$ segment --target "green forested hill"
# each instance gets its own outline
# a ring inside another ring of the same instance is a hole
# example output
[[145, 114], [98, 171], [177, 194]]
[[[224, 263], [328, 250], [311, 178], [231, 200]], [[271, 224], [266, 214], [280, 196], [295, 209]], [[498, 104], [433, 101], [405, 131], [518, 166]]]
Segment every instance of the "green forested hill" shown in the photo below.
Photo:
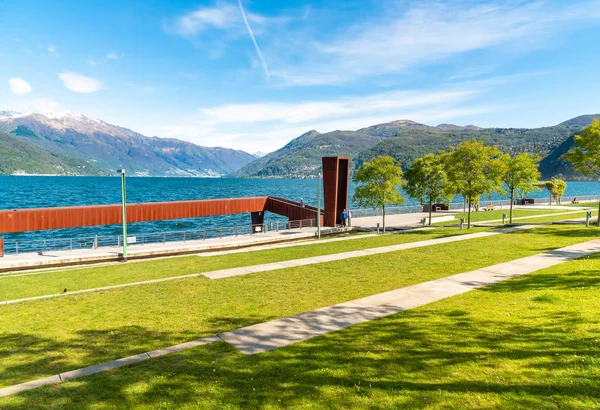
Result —
[[477, 129], [465, 128], [455, 129], [423, 128], [406, 130], [393, 137], [388, 138], [367, 150], [360, 153], [354, 162], [354, 166], [358, 167], [365, 161], [369, 160], [377, 155], [390, 155], [401, 161], [404, 167], [408, 167], [413, 160], [428, 153], [444, 150], [463, 141], [476, 138], [488, 144], [498, 146], [501, 150], [513, 154], [519, 152], [530, 152], [537, 153], [543, 156], [547, 155], [567, 138], [580, 130], [581, 126], [569, 126], [557, 125], [557, 126], [532, 129], [497, 128], [493, 129]]
[[21, 140], [7, 133], [0, 132], [0, 175], [9, 175], [15, 173], [70, 175], [103, 175], [104, 173], [92, 165], [65, 156], [53, 154], [35, 146], [27, 141]]
[[497, 146], [502, 150], [512, 154], [520, 152], [532, 152], [548, 158], [542, 162], [541, 167], [545, 177], [550, 177], [558, 173], [568, 174], [568, 167], [560, 158], [566, 146], [561, 144], [590, 123], [594, 115], [587, 115], [574, 118], [554, 126], [530, 129], [522, 128], [480, 128], [472, 125], [464, 126], [445, 124], [433, 127], [407, 120], [396, 121], [364, 128], [357, 131], [337, 131], [321, 134], [316, 131], [311, 131], [293, 140], [283, 148], [252, 162], [236, 172], [233, 176], [268, 177], [276, 176], [281, 177], [313, 176], [319, 171], [322, 156], [348, 156], [352, 158], [353, 170], [376, 155], [389, 155], [401, 161], [404, 168], [408, 167], [413, 160], [428, 153], [446, 149], [468, 139], [476, 138]]
[[288, 176], [293, 177], [312, 176], [317, 174], [321, 163], [321, 157], [326, 156], [345, 156], [356, 157], [357, 154], [379, 142], [382, 138], [353, 131], [335, 131], [325, 134], [321, 134], [315, 131], [310, 131], [293, 140], [281, 149], [256, 160], [236, 172], [232, 176], [268, 177], [277, 176]]

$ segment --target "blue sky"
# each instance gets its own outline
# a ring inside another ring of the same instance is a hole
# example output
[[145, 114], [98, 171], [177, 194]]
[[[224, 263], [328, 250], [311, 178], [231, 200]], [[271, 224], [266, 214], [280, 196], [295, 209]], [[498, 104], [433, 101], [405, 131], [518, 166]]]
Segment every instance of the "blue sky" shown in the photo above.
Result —
[[401, 0], [369, 1], [298, 0], [138, 1], [53, 1], [1, 0], [0, 11], [0, 109], [57, 113], [72, 110], [150, 135], [179, 138], [208, 146], [225, 146], [250, 151], [273, 151], [308, 130], [354, 129], [398, 119], [410, 119], [432, 125], [445, 122], [505, 127], [530, 127], [552, 125], [580, 114], [600, 112], [600, 0], [538, 1], [455, 1]]

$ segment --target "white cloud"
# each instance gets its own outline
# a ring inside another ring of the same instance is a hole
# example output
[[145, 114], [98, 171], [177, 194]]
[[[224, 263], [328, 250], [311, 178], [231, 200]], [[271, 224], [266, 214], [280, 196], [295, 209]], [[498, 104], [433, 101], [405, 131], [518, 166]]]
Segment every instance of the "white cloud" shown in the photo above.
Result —
[[54, 54], [58, 51], [57, 50], [55, 46], [53, 45], [48, 45], [47, 49], [49, 53]]
[[32, 91], [32, 88], [29, 83], [22, 79], [22, 78], [17, 77], [9, 79], [8, 81], [9, 85], [12, 92], [17, 95], [23, 95], [27, 94]]
[[382, 93], [358, 97], [346, 97], [331, 101], [313, 101], [294, 103], [265, 103], [225, 105], [201, 110], [204, 120], [210, 123], [253, 123], [275, 121], [281, 121], [285, 123], [302, 123], [329, 118], [335, 118], [358, 115], [365, 115], [366, 113], [388, 111], [432, 104], [437, 105], [444, 103], [455, 103], [472, 97], [477, 91], [467, 90], [451, 91], [433, 92], [401, 91]]
[[222, 3], [212, 7], [201, 7], [176, 19], [171, 27], [174, 33], [183, 36], [193, 36], [211, 28], [226, 29], [232, 28], [241, 21], [238, 9], [231, 4], [227, 3]]
[[106, 57], [109, 60], [116, 60], [121, 58], [121, 55], [119, 53], [115, 52], [111, 52], [107, 54]]
[[464, 2], [459, 4], [432, 2], [403, 11], [400, 2], [392, 2], [385, 17], [375, 19], [366, 17], [327, 42], [305, 40], [299, 45], [295, 66], [281, 65], [271, 71], [271, 76], [288, 85], [315, 85], [347, 82], [370, 76], [402, 73], [416, 66], [434, 63], [464, 53], [501, 46], [524, 49], [540, 47], [540, 40], [561, 31], [565, 23], [579, 20], [600, 18], [598, 2], [594, 0], [578, 4], [565, 3], [554, 6], [543, 2], [527, 3], [506, 2], [498, 5], [476, 5], [466, 8]]
[[[165, 24], [165, 32], [196, 40], [202, 39], [202, 35], [210, 42], [208, 52], [210, 58], [220, 58], [223, 54], [226, 44], [230, 41], [240, 39], [245, 31], [253, 43], [258, 59], [268, 81], [270, 79], [270, 75], [265, 58], [256, 38], [257, 34], [261, 34], [268, 25], [280, 24], [288, 20], [283, 17], [272, 18], [246, 11], [241, 0], [237, 0], [238, 8], [230, 3], [218, 2], [212, 7], [200, 7]], [[216, 30], [220, 33], [216, 37], [211, 35], [210, 30]]]
[[379, 123], [402, 119], [408, 119], [428, 123], [436, 121], [446, 121], [481, 114], [500, 109], [496, 106], [474, 104], [473, 100], [480, 95], [478, 89], [452, 89], [437, 91], [397, 91], [361, 96], [354, 96], [322, 101], [308, 101], [292, 103], [264, 102], [266, 103], [224, 105], [200, 109], [199, 113], [177, 118], [175, 123], [152, 126], [144, 126], [142, 131], [152, 135], [181, 138], [206, 146], [226, 146], [253, 152], [257, 150], [272, 151], [281, 147], [294, 138], [311, 129], [316, 129], [320, 132], [327, 132], [339, 129], [347, 129], [354, 130]]
[[77, 73], [73, 72], [64, 72], [58, 75], [65, 87], [71, 91], [81, 93], [89, 93], [97, 91], [102, 89], [102, 85], [100, 81], [91, 77], [87, 77]]

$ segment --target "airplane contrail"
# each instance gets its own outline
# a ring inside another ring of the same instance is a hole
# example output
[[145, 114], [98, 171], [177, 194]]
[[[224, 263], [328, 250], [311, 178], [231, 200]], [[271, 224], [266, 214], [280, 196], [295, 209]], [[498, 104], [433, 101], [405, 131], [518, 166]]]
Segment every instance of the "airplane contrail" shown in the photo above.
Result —
[[248, 32], [254, 44], [256, 51], [261, 62], [266, 75], [268, 81], [270, 81], [270, 76], [267, 65], [261, 50], [256, 40], [252, 30], [249, 24], [245, 10], [242, 3], [242, 0], [238, 0], [239, 7], [244, 21]]

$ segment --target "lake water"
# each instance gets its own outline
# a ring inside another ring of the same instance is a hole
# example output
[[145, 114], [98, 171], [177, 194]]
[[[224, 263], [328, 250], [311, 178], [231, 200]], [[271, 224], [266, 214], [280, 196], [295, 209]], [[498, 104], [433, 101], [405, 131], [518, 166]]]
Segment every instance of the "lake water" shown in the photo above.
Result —
[[[127, 195], [128, 203], [167, 201], [196, 200], [220, 198], [256, 196], [279, 196], [298, 201], [302, 198], [309, 204], [317, 204], [317, 181], [313, 179], [239, 179], [217, 178], [142, 178], [128, 177], [127, 182]], [[9, 209], [108, 204], [120, 203], [121, 199], [120, 177], [28, 177], [2, 176], [0, 180], [0, 209]], [[131, 224], [129, 230], [132, 235], [144, 232], [155, 232], [189, 230], [199, 230], [221, 226], [250, 225], [250, 215], [243, 214], [172, 221], [158, 221], [145, 223]], [[24, 240], [44, 238], [91, 236], [115, 236], [120, 234], [120, 225], [105, 226], [30, 233], [21, 233], [4, 235], [5, 241]], [[569, 182], [564, 196], [583, 196], [600, 194], [600, 183], [592, 182]], [[548, 197], [547, 190], [541, 190], [527, 196], [529, 197]], [[275, 215], [266, 215], [267, 220], [283, 220]], [[416, 202], [408, 199], [406, 205], [416, 204]], [[350, 192], [350, 201], [354, 190], [351, 183]]]

